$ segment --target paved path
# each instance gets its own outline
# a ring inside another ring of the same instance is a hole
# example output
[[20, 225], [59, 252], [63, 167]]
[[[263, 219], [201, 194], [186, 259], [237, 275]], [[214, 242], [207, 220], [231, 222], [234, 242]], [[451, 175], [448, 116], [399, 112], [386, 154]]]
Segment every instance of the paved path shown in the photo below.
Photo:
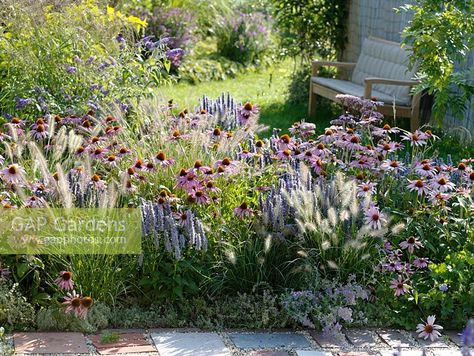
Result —
[[428, 356], [461, 356], [459, 335], [455, 332], [445, 332], [443, 338], [436, 342], [430, 343], [416, 338], [414, 334], [405, 331], [374, 329], [348, 329], [342, 339], [328, 338], [316, 331], [296, 331], [286, 330], [269, 332], [265, 331], [243, 331], [209, 332], [190, 329], [162, 329], [134, 330], [109, 330], [115, 337], [113, 342], [103, 343], [103, 334], [62, 333], [52, 332], [17, 332], [7, 336], [7, 342], [0, 346], [0, 355], [7, 355], [13, 351], [17, 355], [45, 354], [50, 355], [111, 355], [121, 354], [126, 355], [193, 356], [229, 356], [239, 355], [262, 356], [366, 356], [375, 355], [390, 356], [400, 349], [402, 356], [420, 356], [424, 354]]

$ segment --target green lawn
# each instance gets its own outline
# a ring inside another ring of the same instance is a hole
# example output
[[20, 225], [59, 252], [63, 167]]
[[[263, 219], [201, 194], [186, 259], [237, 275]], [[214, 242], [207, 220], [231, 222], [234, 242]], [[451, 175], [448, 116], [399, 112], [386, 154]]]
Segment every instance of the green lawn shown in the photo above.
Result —
[[[260, 71], [240, 74], [233, 78], [222, 81], [205, 82], [194, 85], [183, 83], [176, 84], [162, 88], [158, 91], [158, 95], [168, 100], [173, 99], [181, 107], [193, 108], [198, 103], [198, 99], [204, 94], [211, 98], [216, 98], [223, 92], [228, 92], [239, 102], [249, 101], [259, 106], [261, 111], [260, 122], [271, 127], [281, 128], [285, 130], [294, 122], [307, 118], [307, 101], [303, 98], [304, 104], [291, 104], [287, 102], [287, 94], [292, 74], [292, 65], [290, 60]], [[330, 110], [326, 105], [322, 105], [317, 118], [313, 121], [318, 123], [318, 130], [324, 129], [331, 117]], [[302, 93], [305, 97], [307, 93]]]

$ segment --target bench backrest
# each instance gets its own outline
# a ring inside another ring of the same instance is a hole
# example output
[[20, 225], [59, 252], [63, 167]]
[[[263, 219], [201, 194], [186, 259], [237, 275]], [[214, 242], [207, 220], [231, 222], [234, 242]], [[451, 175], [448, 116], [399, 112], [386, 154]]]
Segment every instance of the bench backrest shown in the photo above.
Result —
[[[389, 41], [372, 37], [370, 37], [364, 40], [358, 60], [352, 75], [352, 81], [360, 85], [364, 85], [364, 79], [368, 77], [375, 77], [391, 79], [406, 80], [412, 79], [417, 69], [408, 70], [409, 60], [409, 49], [401, 48], [399, 43]], [[401, 101], [406, 102], [410, 102], [410, 88], [406, 86], [398, 86], [379, 84], [375, 84], [373, 89], [394, 97]]]

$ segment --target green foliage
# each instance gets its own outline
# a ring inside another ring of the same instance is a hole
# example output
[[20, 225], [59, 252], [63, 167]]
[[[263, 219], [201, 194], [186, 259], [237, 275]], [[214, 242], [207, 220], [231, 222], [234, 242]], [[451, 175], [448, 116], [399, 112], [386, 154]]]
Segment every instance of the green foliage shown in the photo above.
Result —
[[[79, 113], [107, 105], [133, 104], [148, 93], [142, 89], [162, 82], [163, 68], [163, 51], [159, 48], [155, 49], [151, 55], [144, 56], [141, 49], [143, 43], [135, 43], [135, 38], [139, 36], [145, 24], [142, 20], [132, 16], [127, 16], [111, 8], [100, 5], [98, 1], [87, 1], [69, 2], [59, 5], [48, 0], [34, 1], [20, 1], [6, 0], [0, 6], [0, 13], [3, 21], [0, 27], [0, 103], [5, 113], [16, 115], [32, 114], [37, 115], [48, 113], [61, 114], [72, 112]], [[123, 42], [116, 41], [116, 37], [120, 32], [123, 36]]]
[[264, 290], [261, 294], [244, 294], [238, 293], [234, 295], [224, 296], [218, 299], [211, 299], [200, 297], [189, 299], [184, 303], [175, 303], [169, 302], [145, 308], [136, 306], [124, 308], [118, 308], [112, 313], [111, 326], [118, 328], [131, 328], [138, 327], [142, 328], [165, 327], [195, 327], [204, 329], [219, 330], [227, 328], [247, 328], [251, 329], [272, 328], [279, 328], [288, 326], [288, 317], [285, 311], [280, 308], [280, 297]]
[[18, 284], [12, 284], [1, 279], [0, 280], [0, 324], [7, 330], [15, 329], [16, 330], [21, 330], [30, 328], [34, 326], [34, 308], [20, 292]]
[[437, 122], [440, 126], [448, 110], [458, 117], [462, 117], [469, 105], [469, 100], [474, 93], [473, 69], [456, 71], [456, 62], [464, 62], [468, 54], [474, 47], [474, 2], [462, 0], [417, 0], [415, 4], [404, 5], [401, 9], [408, 12], [413, 13], [413, 18], [402, 33], [404, 44], [409, 45], [413, 48], [413, 54], [411, 59], [412, 65], [418, 65], [421, 83], [415, 90], [420, 91], [426, 90], [435, 97], [434, 112]]
[[276, 27], [279, 31], [282, 38], [281, 43], [284, 53], [293, 57], [302, 57], [305, 62], [309, 62], [317, 54], [326, 58], [331, 58], [336, 57], [341, 54], [345, 44], [346, 38], [346, 21], [348, 13], [347, 5], [347, 1], [341, 0], [272, 0], [274, 12], [274, 16], [276, 20]]
[[100, 341], [102, 344], [113, 343], [117, 342], [120, 338], [120, 334], [117, 332], [106, 330], [101, 333], [101, 337]]
[[98, 330], [107, 328], [111, 314], [110, 308], [103, 303], [97, 302], [93, 306], [88, 313], [86, 319], [82, 320], [72, 314], [64, 314], [64, 308], [60, 306], [52, 306], [39, 310], [36, 317], [37, 329], [43, 331], [75, 331], [92, 333]]
[[236, 13], [229, 17], [223, 17], [216, 28], [217, 48], [218, 52], [223, 56], [231, 60], [244, 64], [258, 63], [268, 51], [270, 34], [268, 26], [269, 19], [264, 15], [260, 13]]

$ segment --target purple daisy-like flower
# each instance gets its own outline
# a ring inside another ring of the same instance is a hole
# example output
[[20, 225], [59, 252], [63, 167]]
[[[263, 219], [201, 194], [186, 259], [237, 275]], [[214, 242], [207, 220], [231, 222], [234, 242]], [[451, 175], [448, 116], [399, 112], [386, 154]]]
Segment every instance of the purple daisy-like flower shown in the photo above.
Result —
[[246, 102], [242, 107], [238, 108], [237, 113], [237, 118], [239, 125], [243, 126], [243, 125], [247, 124], [250, 119], [256, 116], [259, 112], [259, 108], [255, 105], [249, 102]]
[[415, 249], [418, 249], [424, 246], [423, 245], [415, 236], [411, 236], [406, 240], [401, 242], [400, 244], [400, 248], [405, 249], [406, 249], [411, 253], [413, 253]]
[[382, 228], [382, 224], [386, 222], [386, 221], [385, 217], [375, 205], [370, 205], [364, 212], [365, 218], [364, 220], [366, 224], [368, 224], [373, 230], [377, 230]]
[[418, 258], [414, 259], [413, 264], [415, 267], [420, 268], [426, 268], [428, 265], [429, 259], [425, 257], [420, 257], [422, 258]]
[[420, 179], [416, 180], [409, 180], [410, 184], [409, 182], [408, 187], [409, 191], [416, 191], [419, 196], [421, 196], [423, 194], [429, 194], [430, 190], [429, 187], [424, 180]]
[[18, 184], [23, 182], [23, 175], [25, 174], [25, 170], [20, 166], [17, 164], [12, 164], [7, 167], [4, 170], [0, 171], [0, 177], [1, 177], [6, 181], [13, 184]]
[[430, 180], [430, 184], [431, 188], [435, 191], [440, 191], [438, 192], [444, 193], [452, 190], [455, 189], [455, 184], [451, 182], [447, 176], [443, 174], [441, 174], [435, 177], [434, 177]]
[[357, 196], [360, 197], [365, 197], [370, 196], [376, 193], [376, 183], [370, 182], [363, 182], [357, 186]]
[[245, 202], [243, 202], [240, 206], [234, 209], [234, 214], [238, 217], [242, 219], [243, 218], [252, 216], [252, 210], [249, 208], [247, 203]]
[[427, 142], [428, 136], [424, 133], [418, 130], [417, 130], [413, 133], [406, 133], [402, 136], [402, 140], [404, 140], [409, 141], [411, 145], [416, 147], [420, 147], [427, 144]]
[[72, 279], [72, 272], [66, 271], [61, 271], [58, 278], [55, 280], [55, 284], [60, 288], [64, 290], [73, 290], [74, 286], [74, 282]]
[[390, 289], [391, 287], [394, 291], [394, 295], [398, 297], [399, 296], [406, 294], [409, 290], [410, 287], [403, 278], [399, 275], [397, 279], [393, 279], [391, 282]]
[[425, 339], [425, 340], [429, 338], [432, 342], [436, 340], [440, 337], [441, 337], [441, 333], [438, 331], [443, 329], [443, 327], [439, 325], [435, 324], [436, 317], [433, 315], [429, 316], [428, 317], [426, 323], [420, 324], [417, 325], [417, 329], [416, 332], [419, 333], [418, 337], [421, 338]]

